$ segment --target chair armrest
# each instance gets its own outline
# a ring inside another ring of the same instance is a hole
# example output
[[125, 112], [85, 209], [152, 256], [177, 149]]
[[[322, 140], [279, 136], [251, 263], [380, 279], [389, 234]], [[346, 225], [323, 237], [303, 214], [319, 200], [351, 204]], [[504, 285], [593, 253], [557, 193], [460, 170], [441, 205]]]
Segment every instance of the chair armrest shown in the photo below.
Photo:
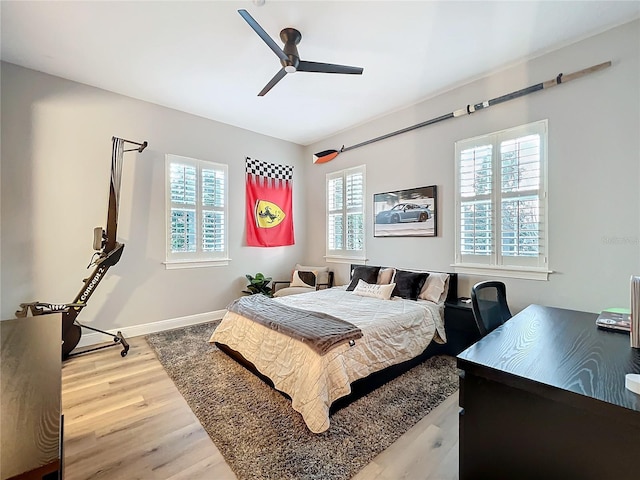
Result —
[[277, 289], [276, 290], [276, 285], [281, 284], [283, 284], [290, 285], [291, 281], [292, 280], [287, 280], [289, 281], [276, 281], [272, 282], [272, 292], [275, 293]]
[[322, 287], [331, 288], [333, 287], [334, 277], [334, 273], [335, 272], [332, 271], [328, 272], [328, 282], [326, 283], [317, 283], [316, 286], [316, 290], [319, 290], [321, 286]]

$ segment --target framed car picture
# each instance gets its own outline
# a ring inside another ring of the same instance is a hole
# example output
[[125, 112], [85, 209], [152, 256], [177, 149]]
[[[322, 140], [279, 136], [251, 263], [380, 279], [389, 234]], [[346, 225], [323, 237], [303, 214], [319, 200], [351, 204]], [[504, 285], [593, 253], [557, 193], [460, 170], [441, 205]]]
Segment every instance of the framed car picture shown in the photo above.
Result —
[[417, 188], [374, 194], [374, 237], [421, 236], [432, 237], [437, 235], [437, 185]]

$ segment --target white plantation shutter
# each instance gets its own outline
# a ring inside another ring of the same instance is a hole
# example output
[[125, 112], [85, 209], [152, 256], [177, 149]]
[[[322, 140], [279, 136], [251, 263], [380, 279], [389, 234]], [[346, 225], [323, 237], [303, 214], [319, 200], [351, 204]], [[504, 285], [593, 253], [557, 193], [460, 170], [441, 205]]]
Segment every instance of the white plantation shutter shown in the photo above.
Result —
[[333, 173], [327, 175], [327, 257], [344, 257], [354, 259], [364, 258], [365, 254], [364, 229], [365, 201], [365, 167], [361, 166]]
[[364, 250], [364, 171], [359, 169], [356, 171], [347, 172], [345, 176], [346, 190], [346, 208], [347, 216], [345, 241], [346, 239], [346, 251], [356, 251], [360, 252]]
[[225, 217], [224, 213], [225, 205], [225, 180], [226, 174], [225, 169], [201, 168], [202, 204], [202, 248], [204, 252], [225, 252]]
[[344, 230], [343, 225], [344, 211], [344, 179], [342, 175], [338, 177], [330, 178], [327, 180], [328, 222], [327, 251], [333, 251], [341, 250], [344, 244]]
[[[456, 223], [456, 267], [485, 268], [514, 272], [519, 271], [536, 271], [548, 273], [547, 256], [546, 177], [546, 154], [547, 120], [538, 122], [467, 140], [456, 142], [456, 190], [457, 194]], [[534, 275], [526, 278], [541, 278]]]
[[171, 220], [170, 236], [171, 252], [196, 252], [196, 213], [197, 185], [196, 180], [197, 170], [195, 166], [178, 163], [171, 163], [170, 169]]
[[464, 257], [471, 256], [480, 256], [476, 261], [482, 263], [487, 263], [493, 251], [493, 216], [492, 195], [493, 180], [492, 163], [492, 145], [480, 144], [461, 151], [459, 164], [460, 200], [460, 252]]
[[[501, 218], [501, 253], [503, 257], [520, 257], [535, 258], [544, 255], [544, 243], [543, 212], [540, 199], [544, 199], [544, 193], [541, 189], [541, 141], [539, 133], [503, 141], [500, 145]], [[503, 263], [510, 263], [508, 258], [503, 258]], [[515, 264], [523, 264], [521, 260]]]
[[172, 155], [167, 155], [168, 199], [167, 204], [169, 215], [167, 226], [167, 263], [176, 262], [197, 262], [226, 259], [227, 255], [226, 191], [227, 179], [227, 166], [205, 161]]

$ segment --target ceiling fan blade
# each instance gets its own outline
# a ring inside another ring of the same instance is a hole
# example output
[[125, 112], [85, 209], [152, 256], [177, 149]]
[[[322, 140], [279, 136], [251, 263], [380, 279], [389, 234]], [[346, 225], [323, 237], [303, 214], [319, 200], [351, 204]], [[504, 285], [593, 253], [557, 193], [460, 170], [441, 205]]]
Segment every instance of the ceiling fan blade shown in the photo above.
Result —
[[284, 68], [280, 69], [276, 74], [262, 90], [258, 95], [259, 96], [263, 96], [275, 86], [287, 73]]
[[246, 21], [251, 27], [262, 39], [272, 50], [280, 59], [284, 61], [288, 61], [289, 59], [285, 53], [256, 21], [246, 10], [242, 9], [237, 11]]
[[324, 63], [305, 61], [300, 60], [297, 71], [312, 72], [346, 74], [363, 74], [363, 67], [358, 67], [341, 65]]

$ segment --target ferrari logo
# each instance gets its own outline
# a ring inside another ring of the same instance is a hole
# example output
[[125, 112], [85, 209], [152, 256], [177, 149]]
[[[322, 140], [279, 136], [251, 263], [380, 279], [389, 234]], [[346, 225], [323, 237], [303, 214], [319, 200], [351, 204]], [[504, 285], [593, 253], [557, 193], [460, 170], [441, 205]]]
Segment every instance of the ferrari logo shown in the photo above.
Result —
[[284, 219], [286, 215], [279, 206], [271, 202], [264, 200], [259, 200], [256, 202], [255, 213], [256, 224], [260, 228], [271, 228], [280, 224]]

